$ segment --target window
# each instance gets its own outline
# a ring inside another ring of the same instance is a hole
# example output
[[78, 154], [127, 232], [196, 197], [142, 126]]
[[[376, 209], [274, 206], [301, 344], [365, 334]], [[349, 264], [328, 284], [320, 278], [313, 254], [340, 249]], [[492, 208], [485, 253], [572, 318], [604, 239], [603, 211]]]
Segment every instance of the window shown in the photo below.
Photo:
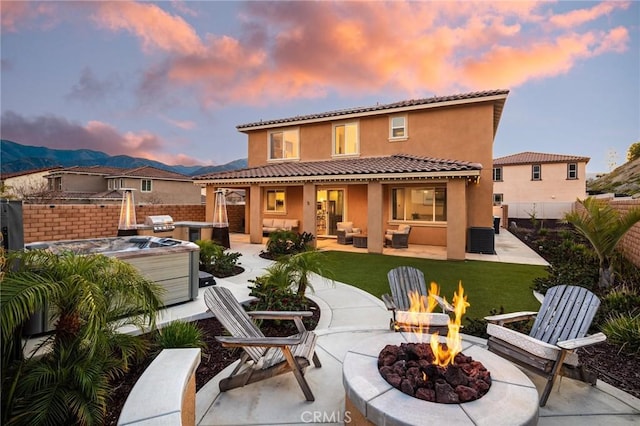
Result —
[[265, 211], [270, 212], [285, 212], [285, 199], [286, 199], [284, 190], [266, 190], [266, 204]]
[[334, 147], [333, 151], [333, 155], [354, 155], [359, 153], [358, 128], [358, 123], [346, 123], [344, 124], [334, 125], [333, 138], [333, 143]]
[[394, 188], [391, 195], [392, 205], [392, 209], [391, 216], [392, 220], [406, 220], [430, 222], [445, 222], [447, 217], [446, 198], [446, 186], [436, 186], [434, 187], [424, 187]]
[[494, 182], [498, 181], [502, 181], [503, 179], [502, 167], [494, 167], [493, 170], [493, 180]]
[[578, 168], [577, 163], [569, 163], [567, 166], [567, 178], [573, 180], [578, 179]]
[[297, 128], [293, 130], [289, 130], [273, 132], [269, 133], [269, 160], [294, 159], [299, 159], [299, 132]]
[[493, 205], [496, 206], [502, 205], [503, 201], [503, 194], [501, 193], [494, 193], [493, 196]]
[[48, 189], [52, 191], [62, 191], [62, 178], [60, 177], [54, 177], [56, 178], [52, 178], [48, 179]]
[[532, 180], [541, 180], [541, 165], [537, 164], [533, 164], [535, 165], [532, 165]]
[[390, 132], [389, 139], [407, 139], [406, 116], [402, 116], [396, 116], [390, 117]]
[[152, 190], [152, 180], [148, 179], [142, 179], [141, 182], [141, 192], [151, 192]]

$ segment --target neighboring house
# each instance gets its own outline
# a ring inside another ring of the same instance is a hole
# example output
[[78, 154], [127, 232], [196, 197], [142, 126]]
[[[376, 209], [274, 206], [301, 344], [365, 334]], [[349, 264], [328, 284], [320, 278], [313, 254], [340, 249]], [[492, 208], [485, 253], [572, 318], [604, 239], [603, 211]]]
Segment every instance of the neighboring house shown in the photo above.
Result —
[[582, 199], [586, 197], [586, 165], [591, 158], [581, 156], [530, 152], [520, 153], [494, 159], [493, 164], [493, 183], [494, 203], [495, 207], [508, 206], [506, 216], [515, 218], [560, 219], [570, 210], [577, 199]]
[[82, 167], [76, 166], [56, 170], [49, 173], [46, 177], [48, 181], [48, 189], [52, 194], [56, 202], [84, 204], [98, 204], [122, 202], [122, 189], [134, 189], [134, 201], [138, 204], [201, 204], [200, 188], [194, 185], [190, 177], [176, 173], [147, 166], [129, 169], [99, 166]]
[[464, 259], [469, 229], [473, 227], [491, 228], [493, 223], [491, 170], [493, 143], [508, 91], [496, 90], [450, 96], [436, 97], [244, 124], [236, 127], [248, 136], [248, 168], [199, 176], [193, 181], [207, 187], [207, 220], [213, 217], [213, 192], [218, 188], [246, 189], [245, 223], [252, 243], [262, 243], [262, 218], [286, 218], [299, 220], [298, 232], [308, 232], [320, 237], [336, 236], [337, 222], [349, 221], [368, 235], [368, 252], [382, 253], [385, 231], [406, 224], [412, 225], [408, 243], [444, 246], [450, 259]]
[[3, 173], [0, 177], [0, 183], [3, 187], [3, 196], [15, 199], [31, 199], [34, 197], [39, 197], [47, 188], [47, 181], [46, 176], [53, 170], [59, 169], [61, 167], [48, 167], [37, 169], [12, 173]]

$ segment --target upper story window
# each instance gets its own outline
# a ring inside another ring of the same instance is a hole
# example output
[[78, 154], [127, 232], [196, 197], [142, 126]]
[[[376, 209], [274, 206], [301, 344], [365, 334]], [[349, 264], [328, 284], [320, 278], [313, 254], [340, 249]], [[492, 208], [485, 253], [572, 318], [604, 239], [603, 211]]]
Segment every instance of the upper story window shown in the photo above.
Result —
[[150, 179], [142, 179], [141, 182], [141, 192], [151, 192], [152, 190], [152, 180]]
[[394, 140], [405, 140], [407, 137], [407, 122], [405, 114], [400, 116], [394, 116], [390, 117], [389, 130], [390, 130], [389, 139]]
[[56, 177], [54, 178], [49, 178], [48, 181], [48, 189], [51, 191], [61, 191], [62, 189], [62, 178], [60, 177]]
[[502, 205], [503, 201], [503, 194], [501, 193], [494, 193], [493, 196], [493, 204], [494, 206], [498, 206]]
[[503, 180], [503, 171], [502, 167], [494, 167], [493, 170], [493, 180], [494, 182]]
[[570, 179], [574, 179], [572, 180], [578, 179], [578, 167], [577, 163], [569, 163], [567, 166], [567, 178]]
[[333, 156], [346, 155], [357, 155], [359, 152], [359, 144], [358, 123], [356, 122], [351, 123], [337, 124], [333, 126]]
[[299, 159], [299, 132], [297, 128], [292, 130], [278, 131], [269, 133], [269, 160], [294, 159]]
[[436, 186], [434, 187], [417, 187], [393, 188], [391, 194], [391, 220], [435, 222], [443, 222], [447, 220], [446, 190], [446, 186]]
[[284, 214], [286, 205], [286, 195], [285, 191], [280, 189], [275, 190], [267, 189], [266, 192], [265, 203], [265, 212], [280, 212]]
[[541, 175], [541, 165], [539, 164], [535, 164], [533, 165], [532, 166], [532, 180], [542, 180]]

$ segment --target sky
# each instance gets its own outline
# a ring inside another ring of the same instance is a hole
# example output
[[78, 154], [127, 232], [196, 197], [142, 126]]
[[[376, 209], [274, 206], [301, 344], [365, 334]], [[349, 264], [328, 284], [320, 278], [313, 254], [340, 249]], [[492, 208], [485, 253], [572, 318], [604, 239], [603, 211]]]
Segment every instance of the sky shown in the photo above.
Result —
[[275, 2], [173, 1], [151, 2], [119, 1], [0, 1], [1, 22], [0, 137], [22, 144], [60, 149], [92, 149], [112, 155], [124, 154], [158, 160], [170, 165], [221, 164], [247, 157], [247, 138], [235, 126], [251, 122], [415, 99], [497, 89], [510, 89], [494, 145], [494, 158], [529, 151], [590, 157], [587, 173], [607, 172], [624, 163], [629, 146], [640, 140], [640, 3], [635, 1], [586, 2], [576, 1], [539, 2], [521, 1], [399, 1]]

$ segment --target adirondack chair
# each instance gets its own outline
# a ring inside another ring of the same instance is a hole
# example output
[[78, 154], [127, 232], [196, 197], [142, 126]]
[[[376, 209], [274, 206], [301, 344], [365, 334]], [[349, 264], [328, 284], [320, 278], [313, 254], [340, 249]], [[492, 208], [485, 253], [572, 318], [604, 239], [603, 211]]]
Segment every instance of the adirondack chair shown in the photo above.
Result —
[[[230, 291], [224, 287], [217, 286], [208, 288], [204, 293], [205, 304], [232, 336], [215, 336], [224, 347], [239, 347], [243, 349], [239, 365], [231, 372], [230, 376], [220, 381], [219, 387], [222, 392], [266, 379], [283, 373], [292, 372], [299, 384], [307, 401], [314, 401], [314, 396], [304, 376], [305, 369], [312, 363], [319, 369], [321, 364], [315, 351], [316, 334], [306, 330], [302, 322], [302, 317], [311, 316], [312, 312], [290, 312], [260, 311], [246, 312]], [[266, 337], [251, 319], [293, 319], [300, 333], [289, 337]]]
[[[405, 266], [400, 266], [391, 270], [387, 273], [391, 294], [382, 294], [382, 299], [388, 310], [392, 311], [392, 318], [390, 322], [390, 329], [397, 331], [412, 331], [419, 324], [407, 322], [407, 315], [400, 315], [399, 313], [408, 311], [411, 305], [410, 292], [416, 292], [420, 296], [428, 296], [423, 272], [413, 267]], [[432, 313], [420, 315], [428, 324], [426, 332], [436, 332], [446, 335], [449, 317], [447, 313]], [[440, 306], [443, 312], [452, 312], [454, 308], [442, 298], [436, 296], [435, 299]]]
[[[602, 332], [590, 336], [586, 335], [601, 301], [591, 292], [583, 287], [562, 285], [549, 288], [544, 298], [539, 312], [520, 312], [484, 317], [487, 321], [488, 345], [489, 350], [519, 365], [545, 377], [547, 382], [540, 399], [540, 407], [545, 406], [558, 374], [595, 385], [597, 378], [596, 374], [587, 370], [580, 364], [575, 349], [605, 341], [606, 337]], [[536, 317], [529, 336], [503, 326], [508, 323]]]

